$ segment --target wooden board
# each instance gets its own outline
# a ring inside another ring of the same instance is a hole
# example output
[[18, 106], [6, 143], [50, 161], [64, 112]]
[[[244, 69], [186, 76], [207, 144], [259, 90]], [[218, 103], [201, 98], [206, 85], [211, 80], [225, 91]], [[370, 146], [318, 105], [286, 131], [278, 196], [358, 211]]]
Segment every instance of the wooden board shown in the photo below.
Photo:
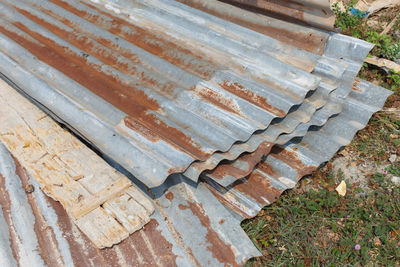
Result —
[[53, 120], [38, 108], [26, 99], [4, 81], [0, 79], [0, 139], [34, 179], [39, 183], [41, 188], [47, 195], [60, 202], [77, 225], [98, 248], [108, 247], [120, 242], [134, 232], [142, 228], [150, 220], [150, 216], [154, 211], [152, 201], [133, 185], [131, 181], [109, 165], [100, 157], [67, 131], [62, 128]]

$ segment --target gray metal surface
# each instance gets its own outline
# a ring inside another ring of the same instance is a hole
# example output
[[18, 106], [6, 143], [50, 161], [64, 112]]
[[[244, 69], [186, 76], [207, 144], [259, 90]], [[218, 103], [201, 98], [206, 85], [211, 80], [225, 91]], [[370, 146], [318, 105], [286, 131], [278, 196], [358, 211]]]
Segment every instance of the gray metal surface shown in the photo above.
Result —
[[373, 113], [381, 109], [391, 92], [366, 81], [359, 80], [344, 102], [342, 112], [328, 120], [325, 125], [317, 127], [311, 127], [304, 137], [295, 139], [284, 145], [274, 147], [269, 155], [254, 169], [250, 175], [228, 186], [223, 187], [210, 178], [205, 178], [206, 182], [210, 184], [210, 189], [219, 196], [220, 200], [245, 218], [253, 217], [266, 205], [272, 204], [283, 191], [294, 187], [299, 179], [315, 170], [323, 163], [327, 161], [342, 147], [350, 143], [357, 131], [365, 127]]
[[263, 0], [254, 1], [250, 0], [220, 0], [223, 2], [231, 3], [241, 7], [250, 9], [254, 12], [264, 14], [268, 14], [271, 16], [278, 17], [283, 20], [296, 21], [300, 23], [330, 30], [333, 30], [335, 18], [334, 14], [330, 7], [330, 1], [326, 0], [301, 0], [285, 1]]
[[[183, 177], [176, 175], [166, 184], [152, 191], [157, 210], [145, 228], [135, 233], [118, 245], [105, 249], [97, 249], [78, 229], [59, 203], [44, 195], [35, 180], [29, 177], [4, 147], [0, 143], [0, 256], [1, 266], [73, 266], [205, 266], [228, 266], [243, 265], [249, 257], [260, 255], [240, 226], [240, 219], [235, 218], [208, 190], [204, 184], [192, 185], [182, 182]], [[35, 189], [33, 193], [27, 193], [26, 188], [31, 183]]]
[[[271, 3], [290, 8], [281, 12], [287, 20], [275, 16], [256, 14], [216, 0], [134, 0], [84, 1], [0, 0], [0, 73], [8, 82], [59, 121], [65, 124], [99, 150], [110, 163], [126, 175], [155, 201], [156, 210], [149, 224], [113, 248], [99, 250], [82, 234], [59, 204], [43, 194], [34, 180], [30, 178], [4, 147], [0, 144], [0, 262], [3, 266], [26, 265], [41, 266], [242, 266], [249, 258], [261, 255], [240, 227], [242, 219], [255, 216], [262, 207], [272, 203], [284, 190], [294, 187], [298, 180], [332, 157], [339, 148], [349, 143], [357, 131], [365, 126], [373, 113], [380, 109], [389, 94], [387, 90], [361, 80], [353, 87], [354, 79], [372, 45], [356, 39], [305, 25], [290, 19], [291, 8], [296, 9], [297, 4], [264, 0], [257, 3]], [[227, 172], [217, 177], [216, 173], [209, 172], [197, 180], [202, 171], [227, 166]], [[326, 7], [327, 0], [316, 5], [313, 0], [295, 0], [307, 6]], [[315, 20], [313, 26], [327, 28], [325, 18]], [[24, 189], [30, 183], [37, 189], [30, 194]]]
[[[323, 125], [331, 115], [338, 114], [342, 109], [343, 101], [352, 89], [355, 78], [362, 65], [364, 59], [373, 46], [365, 42], [338, 34], [332, 34], [327, 43], [329, 48], [325, 53], [324, 57], [334, 58], [339, 56], [332, 50], [332, 44], [347, 47], [345, 59], [335, 58], [342, 61], [343, 73], [341, 77], [329, 82], [327, 77], [322, 76], [322, 81], [320, 87], [295, 110], [282, 119], [275, 119], [269, 127], [264, 131], [260, 131], [251, 136], [247, 143], [234, 144], [228, 152], [224, 153], [214, 153], [207, 161], [193, 164], [183, 173], [192, 180], [196, 180], [201, 173], [206, 170], [214, 170], [206, 174], [209, 178], [213, 179], [223, 186], [227, 186], [236, 180], [247, 176], [251, 171], [257, 162], [253, 159], [249, 163], [249, 156], [245, 155], [243, 161], [239, 156], [246, 152], [253, 152], [257, 155], [260, 145], [266, 142], [275, 144], [284, 144], [295, 137], [300, 137], [305, 135], [309, 127]], [[310, 100], [315, 107], [314, 112], [307, 112], [312, 115], [311, 119], [303, 109]], [[226, 164], [216, 167], [224, 159], [234, 160], [231, 164], [238, 167], [232, 168]], [[348, 43], [353, 43], [350, 47]]]
[[[180, 2], [198, 9], [223, 19], [250, 29], [295, 47], [317, 54], [322, 55], [325, 49], [326, 41], [329, 36], [329, 32], [319, 29], [307, 26], [297, 20], [293, 20], [286, 16], [290, 20], [282, 20], [282, 16], [278, 18], [276, 15], [270, 13], [268, 14], [263, 13], [258, 10], [247, 10], [226, 3], [232, 3], [237, 0], [228, 1], [230, 0], [219, 1], [215, 0], [177, 0]], [[334, 19], [328, 14], [319, 19], [314, 17], [313, 21], [314, 25], [323, 24], [324, 18]], [[293, 3], [292, 1], [273, 1], [276, 6], [284, 6]], [[318, 5], [322, 5], [329, 6], [329, 2], [326, 0], [318, 1]], [[279, 7], [279, 12], [283, 13], [289, 11]], [[250, 1], [255, 5], [261, 1]], [[302, 14], [302, 10], [298, 10], [296, 14]], [[333, 27], [333, 21], [331, 21], [329, 27]], [[297, 2], [310, 2], [301, 0]], [[273, 7], [274, 5], [269, 4], [268, 7]]]
[[[239, 226], [242, 219], [255, 216], [262, 207], [271, 203], [285, 190], [293, 187], [300, 178], [314, 169], [321, 163], [329, 159], [340, 147], [349, 143], [357, 131], [366, 125], [371, 115], [381, 108], [389, 92], [364, 81], [360, 81], [345, 103], [343, 112], [328, 121], [326, 125], [320, 128], [310, 130], [302, 140], [274, 149], [270, 154], [248, 179], [226, 188], [219, 186], [210, 180], [196, 184], [180, 175], [174, 175], [160, 187], [154, 188], [148, 193], [154, 200], [157, 209], [148, 225], [119, 244], [109, 249], [96, 249], [76, 227], [63, 209], [60, 204], [44, 195], [34, 180], [30, 178], [2, 145], [0, 145], [0, 225], [1, 229], [0, 248], [2, 266], [13, 266], [18, 263], [23, 266], [141, 266], [145, 265], [154, 266], [230, 266], [243, 265], [249, 258], [261, 255]], [[27, 193], [26, 188], [31, 183], [35, 189], [32, 193]]]
[[[216, 151], [227, 151], [235, 142], [248, 140], [255, 131], [266, 128], [274, 118], [284, 116], [293, 105], [300, 104], [307, 93], [318, 86], [320, 78], [305, 71], [282, 62], [283, 53], [274, 58], [272, 48], [269, 53], [245, 42], [239, 42], [231, 36], [235, 28], [240, 28], [244, 35], [260, 38], [259, 44], [269, 42], [269, 38], [219, 19], [206, 28], [203, 22], [209, 15], [172, 1], [118, 1], [107, 3], [107, 7], [113, 6], [108, 13], [87, 3], [74, 1], [69, 3], [60, 0], [49, 2], [37, 0], [12, 1], [4, 0], [0, 3], [1, 21], [0, 47], [1, 72], [35, 100], [45, 106], [97, 147], [127, 168], [139, 179], [150, 186], [160, 185], [171, 173], [183, 172], [193, 161], [206, 159]], [[291, 49], [290, 53], [298, 55], [301, 60], [308, 60], [315, 69], [327, 70], [325, 62], [318, 62], [312, 56], [297, 49]], [[219, 27], [233, 28], [222, 34]], [[129, 24], [123, 14], [125, 10], [130, 19]], [[119, 13], [118, 19], [113, 12]], [[245, 92], [251, 92], [251, 98]]]

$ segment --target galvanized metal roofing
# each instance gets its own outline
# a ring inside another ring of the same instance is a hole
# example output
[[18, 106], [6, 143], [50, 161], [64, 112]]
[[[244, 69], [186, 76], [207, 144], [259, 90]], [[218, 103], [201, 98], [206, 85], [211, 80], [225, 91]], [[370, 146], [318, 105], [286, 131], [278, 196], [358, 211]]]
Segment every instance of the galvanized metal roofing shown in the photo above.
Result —
[[[182, 176], [176, 175], [166, 184], [152, 191], [154, 195], [157, 208], [150, 221], [143, 229], [133, 234], [119, 244], [107, 249], [97, 249], [78, 229], [59, 203], [44, 195], [35, 180], [29, 177], [8, 152], [3, 145], [0, 145], [0, 227], [1, 231], [0, 242], [0, 263], [4, 266], [14, 266], [18, 264], [25, 266], [169, 266], [203, 266], [207, 265], [220, 266], [244, 264], [249, 257], [260, 255], [240, 226], [240, 220], [232, 215], [208, 190], [204, 183], [196, 186], [184, 183]], [[25, 189], [28, 184], [32, 184], [37, 190], [28, 194]]]
[[333, 30], [335, 18], [333, 11], [331, 10], [329, 1], [307, 0], [280, 1], [268, 0], [260, 0], [256, 1], [246, 0], [220, 0], [223, 2], [230, 3], [252, 11], [258, 13], [280, 18], [282, 20], [297, 21], [295, 22], [300, 23], [330, 30]]
[[[150, 186], [160, 185], [170, 173], [184, 171], [193, 161], [206, 159], [216, 151], [227, 151], [235, 142], [247, 140], [255, 131], [266, 128], [275, 117], [284, 117], [293, 105], [300, 104], [307, 93], [318, 86], [320, 78], [276, 59], [272, 55], [232, 38], [231, 33], [221, 34], [216, 26], [228, 26], [225, 21], [218, 20], [215, 27], [206, 27], [200, 17], [209, 15], [192, 10], [178, 9], [173, 1], [126, 3], [131, 21], [129, 22], [86, 2], [66, 2], [59, 0], [44, 2], [39, 0], [25, 1], [12, 1], [4, 0], [1, 4], [2, 19], [1, 36], [2, 66], [23, 66], [20, 72], [10, 72], [10, 68], [3, 67], [1, 72], [15, 82], [29, 95], [48, 108], [130, 171], [139, 179]], [[44, 91], [25, 84], [27, 79], [38, 86], [47, 88], [48, 92], [40, 96]], [[67, 108], [83, 109], [85, 114], [71, 115]], [[116, 139], [115, 148], [106, 147], [105, 139]], [[68, 101], [67, 107], [60, 106], [61, 101]], [[120, 146], [130, 152], [121, 154]], [[252, 31], [241, 29], [251, 35]], [[49, 93], [53, 96], [52, 101], [48, 97]], [[96, 119], [97, 123], [86, 121]]]
[[299, 179], [306, 175], [310, 174], [322, 164], [327, 161], [342, 147], [350, 143], [357, 131], [365, 127], [373, 113], [381, 109], [391, 92], [373, 84], [362, 80], [357, 80], [348, 97], [344, 100], [343, 109], [340, 113], [330, 119], [322, 126], [314, 126], [310, 128], [303, 138], [296, 138], [283, 145], [277, 146], [252, 170], [249, 176], [236, 178], [230, 185], [224, 186], [205, 176], [205, 180], [211, 185], [210, 189], [228, 206], [240, 213], [243, 217], [248, 218], [255, 216], [261, 208], [272, 203], [283, 191], [294, 187]]
[[321, 163], [329, 159], [340, 147], [349, 143], [357, 131], [366, 125], [372, 113], [380, 109], [389, 93], [381, 88], [360, 80], [346, 101], [343, 112], [330, 120], [323, 128], [310, 130], [300, 142], [293, 142], [281, 147], [274, 148], [272, 152], [248, 178], [239, 180], [229, 187], [218, 186], [211, 180], [196, 184], [180, 175], [174, 175], [165, 184], [150, 191], [157, 208], [149, 224], [119, 244], [111, 248], [100, 250], [95, 248], [75, 226], [60, 204], [46, 196], [39, 189], [30, 194], [25, 191], [26, 185], [32, 184], [38, 189], [38, 184], [23, 171], [4, 147], [0, 144], [0, 202], [1, 208], [0, 225], [2, 234], [0, 245], [1, 261], [5, 266], [17, 264], [37, 266], [72, 266], [76, 265], [97, 266], [155, 265], [160, 266], [199, 266], [210, 265], [214, 266], [243, 265], [249, 258], [261, 255], [240, 227], [241, 220], [256, 215], [263, 206], [272, 203], [286, 188], [292, 188], [303, 175], [308, 174]]
[[[310, 0], [283, 2], [265, 0], [257, 2], [258, 7], [270, 9], [257, 14], [216, 0], [195, 1], [151, 0], [70, 1], [58, 0], [0, 0], [0, 72], [2, 77], [37, 104], [89, 142], [154, 200], [156, 209], [149, 224], [119, 244], [104, 250], [97, 250], [76, 227], [59, 204], [46, 197], [39, 189], [28, 195], [23, 188], [28, 183], [37, 184], [22, 170], [4, 147], [0, 145], [0, 203], [2, 208], [0, 250], [4, 264], [22, 263], [56, 265], [121, 266], [131, 265], [230, 266], [243, 265], [249, 258], [261, 255], [239, 226], [242, 220], [256, 215], [263, 206], [272, 203], [283, 191], [294, 186], [301, 177], [308, 174], [330, 158], [340, 147], [349, 143], [357, 131], [365, 126], [372, 114], [381, 108], [388, 95], [388, 91], [362, 80], [353, 85], [355, 77], [372, 45], [362, 41], [306, 25], [311, 21], [304, 10], [320, 17], [312, 20], [314, 26], [329, 29], [332, 22], [331, 13], [327, 12], [328, 0], [322, 3]], [[231, 0], [226, 2], [254, 3], [251, 1]], [[292, 19], [292, 10], [302, 15]], [[19, 216], [18, 210], [24, 210], [25, 217]], [[203, 170], [212, 170], [204, 174], [197, 180]]]

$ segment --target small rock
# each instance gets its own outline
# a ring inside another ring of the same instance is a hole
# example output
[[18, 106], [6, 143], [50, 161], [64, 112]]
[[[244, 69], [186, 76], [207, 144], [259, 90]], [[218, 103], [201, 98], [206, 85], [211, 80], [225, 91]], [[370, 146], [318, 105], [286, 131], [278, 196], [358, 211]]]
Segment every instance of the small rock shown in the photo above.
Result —
[[392, 164], [393, 163], [396, 161], [397, 157], [397, 155], [396, 154], [392, 154], [389, 158], [389, 160]]
[[393, 176], [391, 179], [392, 182], [397, 185], [400, 185], [400, 177], [396, 176]]
[[26, 186], [26, 190], [25, 188], [26, 193], [30, 193], [34, 192], [34, 186], [31, 184], [30, 184]]

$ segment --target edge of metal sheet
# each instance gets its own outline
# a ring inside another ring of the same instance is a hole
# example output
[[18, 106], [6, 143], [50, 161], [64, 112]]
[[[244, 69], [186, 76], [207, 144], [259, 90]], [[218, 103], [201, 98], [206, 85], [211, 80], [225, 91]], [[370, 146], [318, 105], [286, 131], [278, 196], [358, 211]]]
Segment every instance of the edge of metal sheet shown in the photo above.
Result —
[[324, 125], [311, 127], [304, 137], [293, 139], [285, 145], [276, 146], [253, 171], [248, 177], [236, 181], [232, 184], [224, 187], [209, 178], [205, 177], [205, 181], [210, 185], [210, 190], [214, 192], [225, 205], [239, 213], [245, 218], [255, 217], [263, 207], [274, 202], [284, 190], [293, 188], [302, 177], [310, 174], [322, 164], [330, 159], [340, 148], [349, 144], [357, 132], [366, 126], [373, 114], [381, 109], [392, 92], [363, 80], [357, 80], [356, 85], [345, 100], [342, 112], [330, 118]]

